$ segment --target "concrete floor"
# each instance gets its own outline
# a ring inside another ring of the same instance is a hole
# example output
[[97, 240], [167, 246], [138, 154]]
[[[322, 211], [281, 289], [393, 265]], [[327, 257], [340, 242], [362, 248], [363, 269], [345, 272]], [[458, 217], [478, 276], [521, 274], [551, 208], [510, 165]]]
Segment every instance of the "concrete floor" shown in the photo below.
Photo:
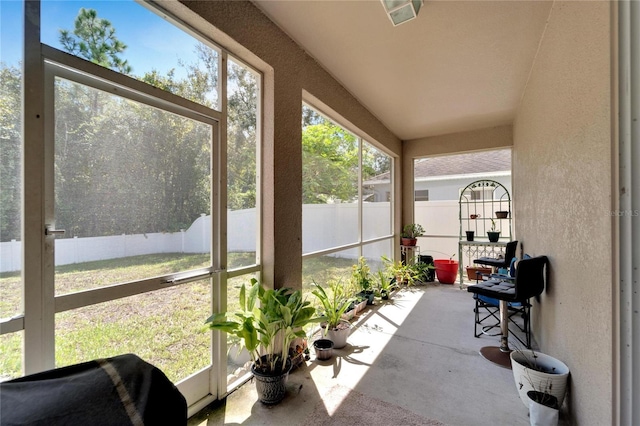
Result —
[[[311, 360], [291, 373], [288, 382], [288, 394], [280, 404], [271, 407], [258, 403], [254, 384], [250, 381], [231, 394], [224, 400], [213, 404], [191, 418], [188, 426], [201, 426], [238, 424], [247, 425], [301, 425], [325, 394], [338, 385], [403, 408], [417, 415], [449, 425], [529, 425], [528, 411], [519, 398], [511, 371], [493, 364], [481, 357], [478, 352], [481, 346], [499, 345], [499, 337], [473, 337], [474, 305], [471, 294], [455, 286], [435, 284], [412, 287], [398, 292], [390, 302], [367, 309], [356, 322], [345, 348], [334, 351], [334, 357], [327, 361], [316, 361], [312, 349]], [[388, 420], [381, 420], [379, 424], [390, 424]], [[567, 424], [566, 419], [561, 419], [561, 424]]]

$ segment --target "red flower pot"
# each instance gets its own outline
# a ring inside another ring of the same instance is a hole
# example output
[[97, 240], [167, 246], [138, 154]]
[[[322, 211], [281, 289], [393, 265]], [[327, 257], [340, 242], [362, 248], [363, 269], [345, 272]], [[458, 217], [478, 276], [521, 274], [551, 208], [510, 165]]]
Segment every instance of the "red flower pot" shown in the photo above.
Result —
[[453, 284], [456, 280], [458, 273], [458, 261], [451, 260], [447, 259], [435, 259], [434, 261], [436, 274], [438, 281], [443, 284]]
[[406, 246], [416, 246], [417, 242], [417, 238], [411, 238], [401, 237], [401, 245]]

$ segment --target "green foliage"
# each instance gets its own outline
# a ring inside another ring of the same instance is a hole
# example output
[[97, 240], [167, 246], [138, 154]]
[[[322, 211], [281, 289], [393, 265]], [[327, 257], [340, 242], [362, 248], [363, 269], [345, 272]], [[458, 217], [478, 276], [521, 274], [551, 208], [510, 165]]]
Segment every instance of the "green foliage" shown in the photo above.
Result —
[[248, 69], [229, 61], [229, 86], [236, 88], [228, 93], [228, 147], [227, 151], [228, 159], [227, 163], [228, 187], [228, 208], [234, 210], [244, 209], [256, 207], [256, 159], [258, 154], [256, 133], [258, 96], [259, 81], [257, 76]]
[[96, 10], [81, 8], [75, 20], [73, 34], [66, 30], [60, 30], [60, 35], [59, 40], [64, 49], [69, 52], [104, 67], [116, 70], [125, 74], [131, 73], [132, 69], [126, 60], [122, 60], [119, 55], [125, 51], [127, 46], [115, 36], [116, 31], [108, 20], [104, 19], [98, 18]]
[[200, 214], [209, 212], [210, 176], [210, 127], [186, 118], [133, 102], [76, 83], [60, 80], [56, 82], [56, 109], [55, 144], [56, 156], [55, 179], [57, 223], [66, 228], [69, 236], [78, 237], [158, 232], [174, 232], [187, 228]]
[[366, 291], [371, 290], [372, 286], [370, 274], [370, 269], [366, 262], [366, 260], [363, 256], [359, 256], [358, 263], [352, 266], [351, 281], [352, 285], [360, 291]]
[[[203, 213], [210, 213], [211, 156], [209, 127], [184, 118], [135, 103], [80, 84], [58, 79], [55, 84], [56, 113], [55, 142], [56, 222], [67, 230], [66, 237], [77, 237], [158, 232], [174, 232], [187, 228]], [[259, 77], [244, 67], [229, 61], [228, 130], [228, 207], [233, 210], [256, 207], [256, 119]], [[3, 189], [0, 193], [0, 240], [5, 241], [20, 237], [21, 148], [21, 75], [19, 69], [1, 65], [2, 90], [0, 94], [1, 170]], [[121, 58], [127, 46], [116, 37], [116, 30], [93, 9], [80, 9], [72, 30], [61, 30], [59, 39], [63, 49], [93, 62], [126, 74], [132, 72], [129, 63]], [[138, 78], [147, 83], [210, 107], [218, 105], [218, 52], [199, 43], [196, 47], [197, 60], [194, 64], [179, 63], [186, 70], [187, 78], [176, 78], [174, 69], [163, 75], [153, 70]]]
[[424, 229], [420, 224], [408, 224], [404, 226], [403, 231], [401, 234], [401, 237], [406, 238], [416, 238], [421, 236], [424, 235], [425, 230]]
[[417, 281], [426, 281], [427, 274], [430, 270], [434, 270], [436, 268], [433, 265], [418, 261], [413, 264], [412, 267], [415, 277]]
[[397, 285], [404, 284], [410, 286], [414, 284], [419, 277], [416, 272], [412, 265], [407, 265], [401, 261], [394, 261], [385, 256], [381, 256], [382, 260], [385, 267], [386, 273], [391, 277], [395, 277]]
[[395, 289], [396, 283], [393, 276], [389, 276], [383, 270], [379, 270], [376, 275], [375, 290], [378, 297], [388, 294]]
[[303, 169], [303, 204], [324, 204], [329, 202], [340, 201], [346, 202], [355, 200], [358, 193], [358, 145], [357, 140], [354, 136], [335, 124], [326, 121], [322, 123], [305, 127], [302, 133]]
[[21, 95], [22, 83], [20, 69], [12, 66], [8, 67], [3, 62], [0, 66], [0, 183], [1, 187], [0, 194], [0, 241], [9, 241], [13, 239], [20, 239], [21, 220], [20, 215], [21, 192], [22, 188], [21, 181]]
[[306, 336], [302, 327], [312, 322], [318, 322], [322, 318], [314, 317], [315, 311], [308, 301], [303, 300], [301, 291], [292, 291], [286, 288], [275, 290], [263, 288], [256, 279], [252, 279], [248, 292], [244, 284], [239, 292], [239, 310], [233, 313], [220, 313], [210, 316], [206, 321], [211, 329], [219, 330], [240, 339], [242, 346], [247, 349], [257, 369], [267, 374], [272, 373], [279, 373], [284, 366], [289, 355], [289, 347], [294, 338]]
[[328, 283], [329, 289], [329, 293], [321, 286], [314, 282], [315, 289], [311, 293], [316, 296], [322, 305], [321, 311], [322, 315], [322, 320], [326, 322], [325, 332], [330, 329], [335, 329], [342, 319], [342, 316], [347, 310], [351, 304], [352, 299], [345, 294], [344, 287], [340, 280], [330, 280]]

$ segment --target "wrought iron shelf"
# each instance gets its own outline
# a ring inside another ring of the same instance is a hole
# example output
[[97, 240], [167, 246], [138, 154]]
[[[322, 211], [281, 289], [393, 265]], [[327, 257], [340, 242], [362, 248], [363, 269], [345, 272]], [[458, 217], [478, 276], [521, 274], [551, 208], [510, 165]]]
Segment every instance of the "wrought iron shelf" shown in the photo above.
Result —
[[[461, 288], [464, 281], [465, 266], [473, 266], [473, 259], [485, 256], [498, 257], [501, 253], [503, 256], [506, 243], [512, 239], [512, 222], [511, 199], [509, 192], [501, 183], [493, 180], [483, 179], [471, 183], [462, 190], [459, 201], [459, 221], [460, 225], [458, 258], [459, 264], [460, 283]], [[488, 241], [487, 232], [493, 229], [501, 233], [497, 243]], [[467, 241], [467, 231], [473, 231], [473, 241]], [[505, 218], [498, 218], [496, 212], [507, 212]]]

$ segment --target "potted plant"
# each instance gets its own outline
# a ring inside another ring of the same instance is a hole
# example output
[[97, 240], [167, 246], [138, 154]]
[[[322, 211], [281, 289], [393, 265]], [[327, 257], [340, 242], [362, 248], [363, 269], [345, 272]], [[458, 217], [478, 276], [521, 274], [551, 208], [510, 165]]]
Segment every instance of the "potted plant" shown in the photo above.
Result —
[[339, 349], [346, 346], [347, 340], [351, 327], [350, 323], [342, 318], [343, 314], [347, 311], [352, 301], [351, 299], [345, 296], [343, 287], [340, 281], [334, 280], [329, 280], [329, 293], [321, 286], [314, 282], [315, 289], [312, 292], [317, 298], [321, 304], [322, 324], [325, 336], [334, 343], [334, 348]]
[[430, 271], [435, 270], [435, 265], [421, 261], [417, 261], [412, 265], [410, 265], [415, 277], [415, 281], [419, 281], [423, 283], [429, 281]]
[[491, 268], [483, 267], [472, 266], [468, 266], [467, 268], [466, 266], [467, 276], [470, 281], [474, 281], [481, 280], [483, 275], [487, 275], [491, 274], [492, 270]]
[[491, 230], [487, 231], [487, 235], [490, 242], [498, 242], [500, 234], [500, 233], [501, 232], [496, 230], [496, 225], [495, 221], [491, 218]]
[[260, 401], [266, 404], [276, 404], [284, 398], [286, 391], [285, 385], [291, 365], [289, 349], [294, 338], [305, 338], [305, 333], [302, 327], [312, 322], [318, 322], [322, 319], [315, 316], [315, 309], [303, 298], [301, 290], [293, 291], [286, 288], [275, 290], [265, 289], [253, 278], [248, 291], [243, 283], [239, 295], [239, 310], [232, 313], [225, 312], [212, 315], [206, 321], [211, 329], [219, 330], [238, 338], [241, 345], [249, 352], [252, 363], [251, 371], [256, 379], [256, 387]]
[[455, 253], [448, 259], [435, 259], [434, 262], [436, 273], [437, 278], [440, 283], [445, 284], [453, 284], [456, 280], [458, 273], [458, 262], [452, 259], [455, 255]]
[[514, 379], [521, 399], [524, 405], [529, 408], [530, 402], [527, 392], [532, 391], [536, 391], [551, 394], [557, 399], [558, 407], [561, 407], [564, 400], [569, 373], [569, 368], [562, 362], [551, 356], [532, 350], [513, 350], [510, 355]]
[[386, 273], [391, 277], [395, 277], [397, 285], [405, 285], [410, 286], [414, 284], [417, 278], [414, 269], [410, 266], [401, 261], [393, 261], [385, 256], [382, 256], [381, 258], [385, 267]]
[[395, 281], [388, 276], [380, 269], [377, 273], [376, 291], [376, 295], [383, 300], [388, 300], [392, 291], [394, 290], [396, 285]]
[[419, 224], [409, 224], [405, 225], [401, 234], [401, 245], [406, 246], [415, 246], [417, 243], [417, 237], [424, 235], [425, 229]]
[[370, 269], [366, 262], [366, 259], [362, 256], [360, 256], [357, 264], [353, 265], [350, 280], [351, 285], [359, 291], [355, 296], [360, 296], [361, 300], [366, 299], [368, 305], [372, 305], [374, 298], [374, 292], [370, 274]]

